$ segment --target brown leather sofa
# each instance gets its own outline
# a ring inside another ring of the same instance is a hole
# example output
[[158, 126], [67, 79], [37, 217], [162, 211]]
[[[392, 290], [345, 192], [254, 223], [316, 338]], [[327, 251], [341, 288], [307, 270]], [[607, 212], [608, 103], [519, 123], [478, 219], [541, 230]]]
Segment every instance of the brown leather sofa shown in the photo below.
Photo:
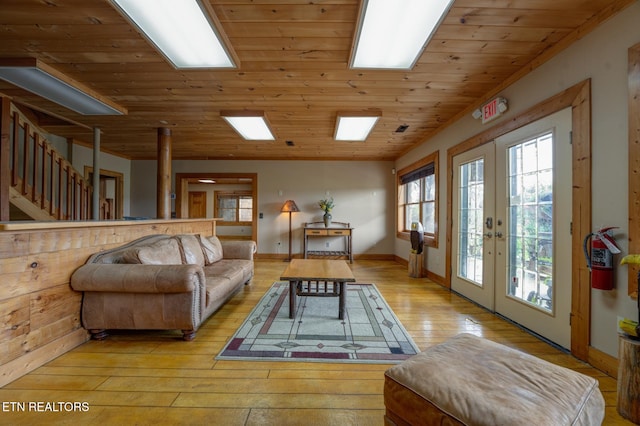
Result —
[[254, 241], [220, 241], [216, 236], [184, 235], [152, 235], [143, 237], [122, 246], [94, 254], [71, 276], [71, 286], [74, 290], [83, 292], [82, 311], [82, 323], [95, 339], [104, 339], [108, 329], [175, 329], [182, 330], [184, 340], [192, 340], [201, 324], [239, 290], [245, 284], [249, 283], [254, 274], [253, 255], [257, 249]]

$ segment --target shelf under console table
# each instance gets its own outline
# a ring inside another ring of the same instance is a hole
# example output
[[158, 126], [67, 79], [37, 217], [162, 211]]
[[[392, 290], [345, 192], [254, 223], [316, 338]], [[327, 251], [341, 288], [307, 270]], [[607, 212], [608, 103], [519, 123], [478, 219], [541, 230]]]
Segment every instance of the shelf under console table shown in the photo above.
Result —
[[[332, 222], [331, 226], [326, 228], [323, 222], [308, 222], [304, 224], [304, 238], [303, 242], [304, 258], [307, 259], [309, 255], [318, 256], [327, 256], [338, 257], [347, 256], [351, 264], [353, 262], [352, 241], [353, 229], [348, 222]], [[330, 238], [337, 237], [341, 237], [345, 239], [345, 250], [338, 251], [334, 250], [309, 250], [309, 237], [325, 237]]]

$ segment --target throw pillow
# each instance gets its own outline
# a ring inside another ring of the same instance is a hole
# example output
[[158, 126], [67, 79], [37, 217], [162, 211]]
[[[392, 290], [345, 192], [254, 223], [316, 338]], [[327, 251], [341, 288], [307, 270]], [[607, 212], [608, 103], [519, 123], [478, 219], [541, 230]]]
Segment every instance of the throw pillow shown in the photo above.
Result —
[[205, 260], [204, 253], [197, 235], [189, 234], [176, 235], [179, 240], [181, 244], [183, 250], [184, 256], [184, 264], [193, 264], [197, 265], [204, 266]]
[[182, 258], [180, 248], [176, 238], [170, 237], [172, 238], [164, 238], [147, 245], [143, 245], [139, 247], [133, 247], [127, 251], [123, 257], [129, 263], [154, 264], [164, 264], [171, 265], [182, 264]]
[[223, 250], [220, 241], [217, 236], [201, 236], [200, 240], [202, 248], [205, 258], [205, 264], [209, 265], [218, 261], [223, 258]]

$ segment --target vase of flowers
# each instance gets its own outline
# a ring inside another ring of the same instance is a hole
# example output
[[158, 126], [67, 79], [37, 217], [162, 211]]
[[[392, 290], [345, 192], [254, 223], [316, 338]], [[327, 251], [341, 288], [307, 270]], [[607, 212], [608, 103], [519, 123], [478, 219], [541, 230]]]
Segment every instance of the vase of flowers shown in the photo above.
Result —
[[325, 227], [330, 227], [332, 218], [331, 211], [334, 207], [334, 203], [333, 198], [329, 198], [331, 199], [321, 199], [318, 203], [319, 207], [324, 211], [323, 221], [324, 220]]

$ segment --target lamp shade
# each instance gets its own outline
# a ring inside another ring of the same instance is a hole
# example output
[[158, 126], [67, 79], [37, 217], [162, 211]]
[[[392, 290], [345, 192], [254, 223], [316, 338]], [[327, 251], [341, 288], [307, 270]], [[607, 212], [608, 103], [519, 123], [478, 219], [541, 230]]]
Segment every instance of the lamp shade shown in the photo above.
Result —
[[287, 200], [282, 207], [281, 212], [298, 212], [300, 211], [298, 207], [295, 202], [296, 201], [291, 200]]

